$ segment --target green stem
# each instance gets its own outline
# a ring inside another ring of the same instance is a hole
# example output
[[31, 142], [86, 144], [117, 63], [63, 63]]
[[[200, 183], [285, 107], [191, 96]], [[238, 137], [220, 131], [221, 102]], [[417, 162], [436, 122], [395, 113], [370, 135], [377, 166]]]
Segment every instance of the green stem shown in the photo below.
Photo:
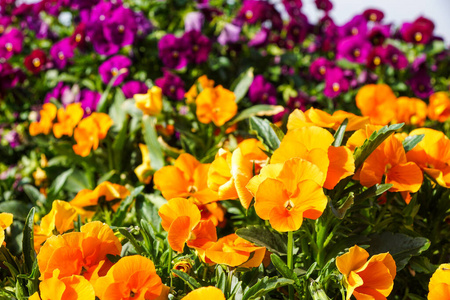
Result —
[[[287, 264], [289, 269], [292, 270], [294, 269], [293, 258], [293, 231], [289, 231], [288, 234], [287, 254]], [[288, 288], [289, 294], [289, 300], [294, 300], [294, 287], [291, 285], [290, 284]]]
[[169, 245], [169, 255], [168, 266], [167, 268], [168, 274], [170, 278], [170, 290], [172, 290], [172, 277], [173, 279], [171, 270], [172, 268], [171, 266], [172, 262], [172, 254], [173, 250], [172, 250]]

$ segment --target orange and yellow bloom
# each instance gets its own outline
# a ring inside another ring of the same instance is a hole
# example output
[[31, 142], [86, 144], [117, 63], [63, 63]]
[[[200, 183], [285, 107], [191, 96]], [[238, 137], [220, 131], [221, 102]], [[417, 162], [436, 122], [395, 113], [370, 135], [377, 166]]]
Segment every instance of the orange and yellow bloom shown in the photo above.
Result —
[[57, 112], [57, 116], [58, 122], [53, 125], [53, 132], [56, 138], [61, 138], [63, 135], [72, 136], [74, 128], [75, 128], [82, 118], [84, 114], [84, 110], [82, 108], [80, 103], [73, 103], [68, 105], [65, 109], [60, 107]]
[[390, 122], [395, 118], [396, 110], [396, 102], [397, 98], [389, 86], [385, 84], [370, 84], [362, 87], [358, 92], [356, 96], [356, 106], [360, 109], [363, 116], [368, 116], [372, 124], [381, 125], [386, 125]]
[[429, 99], [428, 114], [429, 119], [434, 120], [436, 120], [440, 122], [444, 122], [449, 119], [450, 115], [450, 100], [449, 93], [447, 92], [439, 92], [432, 94]]
[[29, 127], [29, 131], [31, 136], [35, 136], [42, 133], [45, 134], [49, 134], [53, 126], [53, 121], [55, 118], [57, 113], [57, 109], [55, 105], [51, 103], [47, 103], [45, 104], [44, 104], [42, 109], [40, 112], [40, 121], [38, 122], [32, 122]]
[[441, 264], [435, 272], [431, 278], [428, 287], [429, 289], [428, 300], [446, 300], [450, 299], [450, 264]]
[[225, 296], [221, 290], [215, 287], [211, 286], [207, 287], [202, 287], [195, 290], [189, 293], [189, 294], [182, 298], [182, 300], [195, 300], [208, 299], [221, 300], [225, 300]]
[[163, 106], [162, 97], [162, 92], [161, 88], [157, 86], [153, 86], [146, 94], [134, 94], [134, 98], [136, 102], [136, 107], [142, 110], [145, 115], [156, 116], [161, 112]]
[[13, 219], [13, 215], [9, 213], [0, 213], [0, 247], [3, 245], [5, 237], [5, 229], [12, 225]]
[[96, 150], [99, 145], [99, 141], [105, 138], [109, 129], [113, 123], [112, 119], [107, 114], [103, 113], [92, 113], [90, 116], [82, 120], [79, 124], [75, 130], [74, 135], [75, 141], [78, 143], [72, 147], [75, 153], [83, 157], [89, 156], [91, 149]]
[[235, 102], [235, 97], [234, 93], [226, 89], [220, 85], [214, 88], [210, 87], [205, 88], [197, 97], [196, 102], [197, 107], [196, 112], [199, 121], [206, 124], [213, 122], [217, 126], [221, 126], [235, 116], [237, 112], [237, 105]]
[[336, 264], [338, 269], [344, 276], [344, 284], [347, 289], [347, 300], [353, 295], [357, 300], [374, 299], [385, 299], [391, 293], [393, 286], [393, 281], [396, 275], [396, 265], [394, 260], [389, 253], [378, 254], [373, 256], [368, 260], [370, 254], [365, 250], [356, 245], [350, 248], [348, 252], [336, 258]]

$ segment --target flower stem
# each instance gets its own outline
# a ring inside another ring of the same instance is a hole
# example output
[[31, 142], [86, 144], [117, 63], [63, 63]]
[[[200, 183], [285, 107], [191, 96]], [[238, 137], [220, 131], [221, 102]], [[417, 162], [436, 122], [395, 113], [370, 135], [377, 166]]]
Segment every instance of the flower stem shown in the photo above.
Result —
[[[289, 231], [288, 234], [287, 254], [287, 264], [289, 269], [292, 270], [293, 270], [294, 265], [293, 262], [293, 231]], [[294, 289], [292, 285], [289, 285], [288, 289], [289, 293], [289, 300], [294, 300]]]

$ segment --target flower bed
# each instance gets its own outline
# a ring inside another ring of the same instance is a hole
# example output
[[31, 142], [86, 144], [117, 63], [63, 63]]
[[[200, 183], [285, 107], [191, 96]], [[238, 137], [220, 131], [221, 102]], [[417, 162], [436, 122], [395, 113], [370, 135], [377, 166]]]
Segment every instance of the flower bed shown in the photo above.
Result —
[[0, 275], [0, 298], [19, 299], [369, 299], [450, 299], [450, 207], [449, 72], [450, 53], [443, 40], [434, 34], [434, 23], [424, 16], [395, 28], [383, 21], [384, 13], [370, 8], [338, 27], [329, 15], [333, 5], [329, 0], [314, 1], [324, 16], [314, 25], [302, 12], [300, 0], [282, 1], [278, 7], [265, 1], [120, 1], [46, 0], [33, 4], [20, 4], [0, 0], [0, 139]]

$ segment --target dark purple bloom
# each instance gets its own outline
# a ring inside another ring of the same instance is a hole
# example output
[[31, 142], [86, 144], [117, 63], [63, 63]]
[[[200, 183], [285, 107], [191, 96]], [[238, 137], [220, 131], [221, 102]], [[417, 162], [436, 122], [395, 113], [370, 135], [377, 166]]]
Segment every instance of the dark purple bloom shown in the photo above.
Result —
[[342, 92], [344, 92], [348, 90], [349, 86], [349, 82], [345, 76], [344, 77], [344, 72], [339, 68], [335, 67], [328, 70], [325, 77], [325, 84], [324, 95], [328, 97], [333, 98], [337, 96]]
[[341, 38], [352, 36], [361, 35], [366, 35], [367, 31], [367, 20], [361, 15], [355, 15], [350, 21], [343, 25], [339, 27], [339, 34]]
[[193, 30], [199, 31], [199, 33], [202, 29], [203, 24], [205, 20], [205, 19], [204, 15], [200, 12], [195, 11], [187, 14], [184, 19], [185, 29], [186, 32]]
[[84, 48], [84, 47], [86, 43], [86, 27], [85, 23], [81, 23], [79, 24], [78, 24], [70, 38], [70, 41], [72, 48], [80, 47], [78, 48]]
[[300, 0], [282, 0], [282, 2], [286, 10], [290, 17], [295, 19], [296, 18], [301, 14], [302, 1]]
[[162, 37], [158, 44], [159, 56], [165, 66], [169, 68], [176, 69], [181, 69], [187, 65], [189, 53], [188, 54], [189, 46], [185, 39], [179, 38], [172, 34], [167, 34]]
[[117, 76], [117, 79], [114, 81], [113, 86], [116, 86], [123, 82], [129, 72], [129, 67], [132, 63], [129, 58], [122, 55], [117, 55], [110, 58], [101, 64], [99, 68], [99, 73], [102, 79], [105, 84], [109, 84], [113, 77]]
[[375, 22], [380, 22], [384, 17], [384, 13], [381, 11], [377, 9], [367, 9], [363, 12], [363, 16], [367, 19], [365, 20]]
[[22, 70], [19, 68], [12, 68], [11, 64], [5, 63], [4, 63], [0, 65], [0, 86], [1, 90], [6, 90], [10, 89], [14, 87], [19, 83], [23, 82], [24, 81], [26, 77]]
[[155, 85], [159, 86], [161, 88], [164, 95], [173, 99], [178, 100], [182, 100], [184, 97], [185, 91], [184, 86], [185, 84], [183, 80], [179, 77], [175, 75], [168, 71], [164, 70], [163, 73], [163, 77], [159, 78], [155, 80]]
[[375, 24], [377, 25], [373, 26], [369, 32], [368, 37], [372, 44], [377, 45], [382, 45], [386, 39], [390, 37], [391, 35], [390, 25], [385, 25]]
[[286, 37], [288, 45], [289, 46], [290, 42], [288, 41], [291, 41], [294, 45], [299, 44], [301, 44], [305, 39], [308, 32], [308, 28], [309, 24], [302, 21], [295, 20], [291, 20], [288, 25], [286, 29], [287, 32]]
[[112, 13], [111, 17], [107, 21], [103, 31], [105, 35], [106, 40], [120, 47], [131, 45], [134, 41], [137, 31], [137, 26], [135, 21], [135, 17], [133, 11], [127, 8], [121, 7], [117, 7]]
[[245, 23], [252, 24], [256, 24], [257, 22], [261, 22], [270, 21], [271, 25], [273, 29], [282, 29], [283, 23], [281, 16], [278, 12], [273, 5], [268, 2], [264, 1], [252, 0], [245, 0], [242, 7], [233, 23], [236, 25], [241, 26]]
[[387, 49], [381, 46], [377, 46], [373, 48], [368, 56], [366, 66], [370, 69], [374, 69], [379, 66], [387, 63]]
[[331, 1], [329, 0], [315, 0], [315, 2], [317, 9], [325, 11], [325, 12], [329, 12], [333, 7], [333, 5]]
[[217, 39], [218, 42], [222, 45], [226, 45], [231, 43], [235, 43], [239, 41], [241, 31], [241, 27], [235, 25], [230, 23], [229, 23], [225, 25], [225, 26]]
[[356, 35], [358, 36], [353, 36], [345, 38], [339, 41], [337, 48], [337, 59], [341, 59], [343, 58], [348, 60], [352, 62], [361, 63], [365, 63], [368, 56], [371, 50], [371, 44], [364, 38], [360, 35]]
[[3, 137], [8, 143], [11, 148], [15, 148], [21, 144], [20, 135], [14, 130], [10, 130], [10, 131], [3, 135]]
[[100, 93], [96, 91], [92, 91], [87, 89], [82, 89], [79, 95], [79, 101], [85, 113], [84, 112], [84, 117], [89, 116], [92, 112], [96, 111], [98, 103], [101, 97]]
[[51, 101], [51, 100], [59, 102], [66, 106], [69, 104], [74, 103], [76, 100], [76, 94], [74, 94], [69, 86], [64, 84], [63, 82], [59, 82], [53, 90], [47, 94], [45, 98], [44, 103], [47, 103]]
[[9, 16], [0, 16], [0, 35], [4, 33], [8, 27], [12, 22], [11, 17]]
[[431, 79], [429, 75], [427, 74], [426, 70], [421, 70], [413, 75], [413, 76], [408, 82], [412, 90], [417, 97], [424, 99], [428, 98], [430, 95], [434, 93], [433, 87], [431, 83]]
[[11, 58], [14, 54], [19, 54], [22, 50], [23, 38], [24, 38], [22, 34], [19, 30], [15, 28], [11, 28], [9, 31], [0, 37], [0, 58], [4, 58], [7, 59]]
[[211, 43], [209, 39], [205, 36], [201, 34], [201, 32], [195, 30], [191, 30], [183, 34], [182, 38], [188, 48], [187, 49], [188, 57], [189, 61], [198, 64], [200, 64], [207, 61], [209, 53], [211, 49]]
[[52, 56], [53, 60], [53, 61], [58, 69], [64, 69], [68, 62], [68, 59], [73, 57], [74, 56], [73, 47], [72, 47], [70, 38], [65, 38], [53, 45], [51, 49], [50, 50], [50, 55]]
[[407, 42], [419, 44], [426, 44], [433, 38], [434, 23], [430, 20], [424, 17], [420, 17], [412, 23], [404, 23], [401, 28], [400, 31], [402, 38]]
[[131, 81], [124, 83], [122, 86], [122, 91], [127, 99], [132, 98], [136, 94], [143, 94], [147, 93], [148, 89], [147, 85], [144, 82], [140, 81]]
[[250, 85], [248, 93], [250, 101], [253, 103], [266, 104], [276, 105], [277, 101], [277, 95], [275, 86], [270, 83], [271, 82], [266, 81], [262, 75], [255, 76], [251, 85]]
[[143, 12], [135, 12], [135, 20], [137, 27], [137, 36], [141, 38], [146, 36], [152, 32], [154, 27], [153, 26], [151, 22], [145, 16]]
[[396, 69], [403, 69], [407, 67], [408, 65], [408, 61], [404, 53], [395, 47], [391, 45], [387, 45], [386, 48], [386, 59], [388, 64], [389, 64]]
[[94, 6], [98, 4], [101, 1], [99, 0], [71, 0], [70, 3], [72, 8], [81, 10], [85, 10], [90, 9]]
[[310, 73], [313, 77], [314, 78], [319, 81], [323, 81], [327, 72], [327, 70], [333, 67], [334, 67], [334, 63], [330, 61], [323, 57], [319, 57], [311, 63], [310, 68]]
[[264, 27], [262, 27], [260, 31], [257, 33], [255, 35], [248, 43], [248, 46], [257, 48], [266, 46], [269, 42], [269, 37], [270, 31], [268, 28]]
[[413, 71], [415, 72], [426, 71], [427, 69], [427, 63], [426, 58], [427, 58], [426, 54], [421, 54], [415, 59], [411, 65]]

